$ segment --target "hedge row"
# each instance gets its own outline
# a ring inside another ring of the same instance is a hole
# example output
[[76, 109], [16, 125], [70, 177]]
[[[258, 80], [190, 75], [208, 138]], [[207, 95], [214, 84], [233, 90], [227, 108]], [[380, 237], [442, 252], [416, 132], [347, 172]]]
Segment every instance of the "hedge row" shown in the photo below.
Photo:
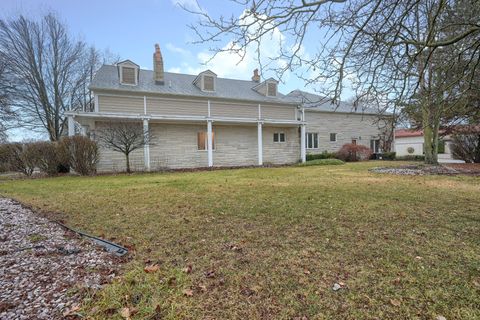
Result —
[[86, 137], [81, 136], [67, 137], [57, 142], [10, 143], [0, 145], [0, 163], [2, 163], [2, 170], [20, 172], [30, 177], [37, 168], [42, 172], [50, 175], [54, 175], [64, 172], [69, 172], [70, 168], [79, 174], [84, 175], [91, 175], [96, 172], [96, 168], [99, 158], [99, 150], [97, 144]]
[[[343, 161], [361, 161], [371, 159], [375, 159], [375, 154], [372, 154], [371, 150], [367, 147], [362, 145], [350, 144], [345, 144], [339, 151], [331, 153], [331, 152], [324, 151], [318, 154], [306, 154], [306, 160], [309, 161], [320, 159], [339, 159]], [[386, 160], [396, 160], [396, 152], [385, 152], [381, 154], [381, 159]]]

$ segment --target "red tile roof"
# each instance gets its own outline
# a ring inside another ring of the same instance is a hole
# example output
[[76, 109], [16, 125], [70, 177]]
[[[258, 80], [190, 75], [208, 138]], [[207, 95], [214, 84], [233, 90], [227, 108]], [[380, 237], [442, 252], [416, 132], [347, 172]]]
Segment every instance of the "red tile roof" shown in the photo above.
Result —
[[396, 138], [401, 137], [412, 137], [423, 136], [423, 131], [421, 130], [403, 129], [399, 129], [395, 131], [395, 136]]

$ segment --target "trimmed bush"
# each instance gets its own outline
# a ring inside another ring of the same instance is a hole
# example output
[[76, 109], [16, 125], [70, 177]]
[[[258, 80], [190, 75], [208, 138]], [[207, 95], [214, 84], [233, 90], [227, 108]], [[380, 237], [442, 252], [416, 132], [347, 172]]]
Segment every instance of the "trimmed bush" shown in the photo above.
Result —
[[0, 152], [0, 161], [5, 164], [7, 171], [13, 171], [22, 173], [30, 177], [33, 173], [38, 161], [38, 156], [37, 149], [33, 143], [21, 144], [23, 143], [11, 143], [2, 145]]
[[341, 165], [345, 163], [341, 160], [337, 159], [314, 159], [316, 160], [312, 160], [308, 161], [305, 163], [300, 164], [300, 166], [306, 166], [325, 165]]
[[364, 161], [370, 159], [372, 153], [371, 149], [363, 145], [353, 144], [346, 144], [341, 147], [341, 148], [336, 154], [336, 158], [347, 162], [358, 161]]
[[383, 160], [395, 160], [396, 158], [396, 152], [385, 152], [381, 154], [383, 155], [382, 156]]
[[97, 143], [84, 136], [74, 136], [72, 137], [65, 137], [60, 142], [59, 154], [62, 159], [68, 159], [67, 161], [69, 166], [78, 173], [82, 175], [91, 175], [96, 173], [96, 166], [99, 160], [99, 150]]
[[335, 153], [330, 153], [326, 150], [321, 153], [317, 154], [307, 154], [306, 156], [306, 160], [309, 161], [319, 159], [333, 159], [337, 156], [336, 155]]
[[10, 152], [8, 144], [0, 144], [0, 172], [7, 172], [11, 170], [10, 167], [9, 163], [10, 159], [10, 155], [9, 152]]
[[423, 155], [405, 155], [407, 156], [402, 156], [396, 157], [396, 160], [401, 161], [423, 161], [425, 160], [425, 156]]
[[34, 151], [36, 155], [36, 165], [40, 171], [45, 173], [49, 175], [56, 175], [59, 171], [59, 167], [62, 161], [59, 156], [58, 147], [56, 143], [50, 142], [40, 142], [32, 143], [31, 147]]

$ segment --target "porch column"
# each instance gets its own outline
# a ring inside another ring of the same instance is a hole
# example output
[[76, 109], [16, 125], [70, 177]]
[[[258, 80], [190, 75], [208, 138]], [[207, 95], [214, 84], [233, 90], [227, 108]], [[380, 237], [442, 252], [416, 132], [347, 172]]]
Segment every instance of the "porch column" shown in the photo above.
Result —
[[306, 162], [306, 133], [305, 114], [305, 109], [303, 108], [300, 110], [302, 111], [301, 116], [303, 124], [301, 126], [301, 142], [300, 140], [301, 148], [301, 162], [304, 163]]
[[257, 126], [258, 132], [257, 136], [258, 140], [258, 165], [261, 166], [263, 165], [263, 135], [262, 122], [258, 122]]
[[213, 166], [213, 153], [212, 128], [212, 120], [207, 120], [207, 140], [208, 166], [211, 167]]
[[75, 124], [73, 116], [67, 116], [68, 120], [67, 127], [68, 125], [68, 136], [74, 136], [75, 134]]
[[87, 136], [87, 126], [82, 125], [80, 129], [80, 134], [83, 136]]
[[150, 144], [149, 138], [150, 140], [149, 129], [149, 121], [148, 119], [144, 119], [143, 121], [144, 139], [145, 140], [144, 147], [144, 161], [145, 169], [146, 171], [150, 171], [150, 152], [149, 148]]
[[306, 126], [307, 125], [303, 124], [301, 126], [301, 135], [300, 139], [301, 139], [300, 143], [301, 147], [301, 162], [304, 163], [306, 162]]

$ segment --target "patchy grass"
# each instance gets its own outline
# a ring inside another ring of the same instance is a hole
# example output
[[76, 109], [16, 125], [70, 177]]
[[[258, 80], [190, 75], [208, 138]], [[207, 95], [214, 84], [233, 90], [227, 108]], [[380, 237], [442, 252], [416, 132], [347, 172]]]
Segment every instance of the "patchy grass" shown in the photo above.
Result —
[[47, 240], [48, 239], [47, 236], [39, 234], [34, 233], [29, 235], [28, 238], [30, 242], [35, 243]]
[[[290, 319], [303, 316], [313, 319], [435, 319], [439, 314], [451, 319], [480, 319], [480, 181], [479, 177], [413, 176], [382, 175], [368, 172], [368, 168], [389, 163], [347, 163], [342, 166], [321, 166], [228, 170], [223, 171], [83, 177], [70, 177], [0, 182], [0, 194], [17, 199], [44, 211], [56, 212], [52, 216], [66, 221], [70, 226], [128, 245], [134, 250], [134, 259], [125, 266], [123, 275], [98, 293], [85, 298], [82, 312], [94, 319], [121, 318], [120, 311], [127, 306], [134, 314], [132, 319]], [[142, 271], [146, 264], [159, 264], [160, 270], [151, 274]], [[333, 292], [332, 287], [335, 282], [345, 283], [342, 289]]]
[[341, 165], [345, 163], [344, 161], [337, 159], [314, 159], [316, 160], [311, 160], [304, 163], [299, 164], [299, 166], [306, 166], [325, 165]]

